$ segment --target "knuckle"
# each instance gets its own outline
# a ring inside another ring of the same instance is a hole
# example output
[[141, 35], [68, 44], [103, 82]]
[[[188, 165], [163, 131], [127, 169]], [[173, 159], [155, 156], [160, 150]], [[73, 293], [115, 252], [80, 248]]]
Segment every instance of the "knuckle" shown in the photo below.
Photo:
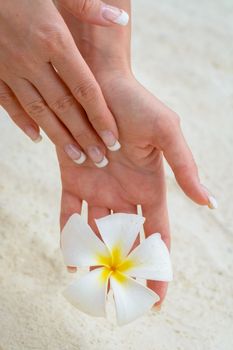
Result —
[[[17, 67], [25, 67], [30, 66], [29, 62], [29, 55], [26, 51], [26, 50], [21, 49], [17, 48], [18, 49], [14, 49], [11, 53], [11, 60], [17, 64]], [[32, 60], [32, 57], [30, 57], [30, 60]]]
[[156, 120], [155, 127], [161, 136], [165, 139], [170, 138], [170, 135], [174, 133], [177, 129], [179, 126], [179, 119], [178, 115], [173, 112], [172, 113], [168, 113], [164, 118], [164, 115], [162, 115]]
[[28, 125], [29, 123], [31, 124], [34, 122], [31, 122], [30, 118], [25, 117], [25, 112], [22, 110], [17, 110], [10, 114], [11, 119], [19, 126], [21, 123], [21, 125], [26, 124]]
[[25, 109], [27, 113], [31, 116], [35, 118], [39, 117], [44, 114], [44, 113], [47, 109], [45, 102], [41, 99], [29, 103], [25, 105]]
[[67, 95], [60, 98], [55, 102], [51, 104], [51, 108], [57, 113], [64, 113], [68, 111], [70, 107], [74, 104], [74, 99], [71, 95]]
[[58, 24], [48, 24], [41, 27], [40, 27], [37, 33], [37, 37], [43, 45], [45, 49], [49, 51], [49, 52], [54, 51], [60, 51], [65, 49], [67, 40], [66, 41], [66, 36], [63, 31], [61, 26]]
[[89, 121], [94, 125], [98, 124], [98, 126], [100, 129], [105, 127], [106, 125], [106, 120], [104, 116], [99, 114], [94, 113], [89, 116], [88, 117]]
[[96, 1], [94, 0], [82, 0], [80, 1], [76, 1], [73, 9], [72, 9], [76, 15], [83, 16], [87, 15], [95, 5], [96, 3]]
[[98, 139], [92, 131], [87, 127], [82, 127], [82, 128], [74, 130], [72, 133], [73, 136], [78, 143], [78, 144], [84, 148], [84, 150], [89, 146], [87, 145], [91, 145], [95, 144], [100, 146], [98, 147], [101, 147], [101, 144]]
[[8, 107], [12, 102], [13, 98], [14, 98], [12, 93], [7, 91], [0, 91], [0, 104], [4, 107]]
[[88, 138], [89, 139], [88, 133], [87, 130], [83, 129], [79, 129], [81, 130], [75, 130], [73, 133], [73, 135], [76, 141], [77, 140], [80, 144], [84, 143], [81, 141], [85, 140], [85, 142]]
[[85, 82], [76, 87], [75, 87], [73, 91], [74, 95], [80, 103], [86, 103], [94, 101], [98, 99], [99, 92], [97, 87], [96, 87], [94, 83], [90, 82]]
[[173, 143], [175, 136], [179, 132], [180, 126], [180, 119], [178, 115], [174, 112], [173, 111], [169, 111], [169, 112], [165, 114], [163, 113], [159, 115], [154, 119], [153, 132], [156, 137], [158, 144], [164, 146], [162, 147], [166, 147]]

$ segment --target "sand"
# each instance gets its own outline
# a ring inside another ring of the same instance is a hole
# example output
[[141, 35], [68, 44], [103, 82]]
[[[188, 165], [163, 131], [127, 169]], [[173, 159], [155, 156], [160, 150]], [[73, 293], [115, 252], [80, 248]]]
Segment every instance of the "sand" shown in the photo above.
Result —
[[54, 150], [47, 139], [35, 146], [10, 121], [1, 109], [0, 132], [0, 241], [0, 350], [7, 350], [91, 350], [139, 349], [150, 350], [214, 350], [233, 350], [233, 223], [232, 218], [233, 178], [232, 157], [233, 135], [233, 60], [233, 4], [231, 0], [188, 1], [180, 0], [168, 0], [163, 2], [134, 0], [134, 64], [136, 75], [146, 86], [181, 115], [183, 128], [199, 165], [202, 182], [214, 192], [219, 202], [219, 210], [213, 211], [193, 204], [181, 193], [169, 169], [167, 175], [169, 194], [168, 198], [173, 240], [172, 251], [175, 278], [171, 284], [167, 298], [160, 313], [151, 312], [146, 316], [123, 328], [116, 327], [110, 304], [108, 321], [91, 318], [77, 311], [64, 300], [60, 292], [73, 277], [65, 272], [59, 250], [59, 231], [58, 224], [60, 185]]

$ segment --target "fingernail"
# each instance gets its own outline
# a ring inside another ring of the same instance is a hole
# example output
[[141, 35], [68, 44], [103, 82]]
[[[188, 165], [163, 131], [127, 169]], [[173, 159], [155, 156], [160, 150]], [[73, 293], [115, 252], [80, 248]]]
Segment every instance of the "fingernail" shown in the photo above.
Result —
[[111, 151], [116, 151], [120, 149], [121, 147], [120, 143], [119, 142], [111, 131], [103, 131], [102, 133], [101, 131], [101, 136], [108, 149]]
[[76, 146], [71, 144], [67, 144], [69, 145], [65, 145], [64, 149], [67, 154], [76, 164], [80, 164], [84, 163], [86, 159], [86, 155]]
[[32, 127], [26, 127], [24, 131], [25, 131], [25, 132], [30, 138], [34, 143], [39, 143], [42, 139], [42, 137], [36, 128]]
[[77, 267], [69, 266], [67, 266], [67, 271], [70, 273], [76, 273], [77, 271]]
[[208, 207], [211, 209], [217, 209], [218, 207], [218, 203], [215, 197], [211, 195], [208, 196], [209, 202]]
[[106, 166], [108, 164], [108, 160], [107, 159], [101, 151], [97, 146], [92, 146], [88, 147], [88, 154], [91, 159], [97, 167], [101, 168]]
[[162, 305], [160, 304], [158, 305], [156, 305], [152, 308], [157, 311], [161, 311], [161, 309]]
[[204, 189], [207, 195], [208, 199], [208, 207], [211, 209], [217, 209], [218, 207], [218, 203], [216, 198], [211, 193], [204, 185], [201, 185]]
[[35, 139], [33, 141], [34, 143], [38, 143], [42, 141], [42, 136], [40, 135]]
[[105, 155], [101, 162], [95, 163], [95, 165], [99, 168], [101, 168], [107, 166], [109, 162], [107, 158], [106, 159]]
[[129, 15], [123, 10], [112, 6], [106, 5], [102, 7], [102, 14], [103, 18], [111, 22], [124, 26], [126, 26], [129, 20]]

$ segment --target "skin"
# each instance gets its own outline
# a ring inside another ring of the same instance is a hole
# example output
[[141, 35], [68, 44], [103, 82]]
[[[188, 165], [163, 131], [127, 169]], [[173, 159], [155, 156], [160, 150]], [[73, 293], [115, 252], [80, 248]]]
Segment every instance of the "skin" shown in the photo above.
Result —
[[[108, 152], [109, 164], [106, 168], [97, 169], [89, 159], [81, 166], [76, 165], [67, 156], [61, 144], [57, 145], [57, 153], [60, 166], [62, 183], [61, 218], [61, 228], [73, 212], [80, 212], [83, 200], [88, 201], [88, 220], [93, 229], [98, 233], [93, 219], [108, 215], [110, 211], [136, 213], [138, 204], [141, 205], [143, 215], [147, 218], [144, 228], [146, 236], [155, 232], [160, 232], [165, 243], [170, 247], [170, 234], [166, 200], [166, 188], [163, 165], [164, 156], [170, 165], [180, 186], [187, 195], [199, 205], [209, 205], [209, 195], [207, 191], [200, 183], [196, 166], [191, 152], [187, 145], [181, 130], [179, 117], [145, 89], [136, 79], [131, 71], [130, 60], [130, 26], [123, 28], [114, 27], [106, 29], [79, 22], [69, 13], [60, 9], [63, 16], [83, 57], [88, 64], [100, 87], [106, 102], [114, 116], [118, 127], [122, 148], [117, 152]], [[160, 295], [160, 305], [165, 297], [168, 283], [148, 281], [148, 285]], [[107, 1], [123, 8], [130, 14], [130, 2], [123, 0]], [[17, 112], [22, 113], [22, 108], [19, 104]], [[32, 120], [27, 113], [28, 123]]]
[[[35, 140], [39, 137], [39, 126], [43, 129], [55, 145], [63, 148], [70, 144], [82, 149], [86, 154], [90, 154], [90, 147], [98, 147], [101, 153], [100, 158], [92, 161], [100, 161], [105, 153], [106, 148], [103, 139], [103, 131], [111, 131], [117, 139], [118, 133], [114, 118], [105, 101], [99, 85], [80, 53], [61, 15], [51, 0], [16, 0], [8, 1], [0, 0], [0, 103], [6, 110], [19, 127]], [[59, 3], [66, 7], [70, 12], [83, 20], [105, 26], [113, 24], [103, 18], [102, 13], [104, 5], [101, 1], [67, 0], [60, 0]]]
[[[81, 167], [73, 165], [58, 147], [57, 152], [61, 171], [62, 185], [61, 218], [61, 226], [62, 228], [72, 213], [81, 211], [82, 200], [86, 200], [88, 204], [88, 222], [98, 235], [98, 231], [93, 219], [108, 215], [111, 211], [137, 213], [137, 205], [140, 204], [146, 220], [144, 227], [146, 237], [155, 232], [160, 232], [162, 238], [170, 249], [170, 233], [166, 199], [166, 188], [163, 165], [164, 156], [170, 165], [180, 186], [187, 195], [199, 205], [209, 205], [208, 191], [200, 183], [197, 168], [190, 150], [181, 131], [179, 117], [143, 87], [136, 79], [131, 71], [130, 60], [130, 27], [121, 29], [115, 28], [109, 28], [107, 32], [96, 27], [79, 23], [69, 14], [62, 10], [62, 14], [84, 58], [91, 68], [100, 85], [105, 98], [117, 122], [122, 146], [121, 150], [107, 155], [111, 163], [104, 169], [95, 169], [88, 163]], [[161, 296], [157, 306], [163, 302], [167, 289], [168, 283], [148, 281], [148, 286]], [[112, 4], [120, 6], [130, 13], [130, 1], [108, 1]], [[69, 268], [72, 273], [76, 269]]]
[[[142, 206], [142, 213], [146, 220], [144, 227], [146, 236], [156, 232], [160, 232], [165, 243], [170, 247], [170, 233], [166, 199], [166, 188], [163, 165], [163, 159], [161, 133], [164, 134], [164, 129], [159, 126], [161, 118], [166, 118], [163, 125], [169, 122], [172, 129], [180, 129], [176, 118], [170, 121], [168, 115], [173, 113], [147, 91], [131, 76], [117, 76], [107, 83], [102, 85], [103, 92], [116, 118], [119, 130], [122, 147], [119, 152], [108, 154], [110, 161], [109, 165], [103, 169], [96, 169], [90, 164], [83, 166], [76, 166], [68, 159], [62, 150], [57, 149], [58, 157], [61, 171], [62, 185], [61, 226], [62, 228], [70, 215], [81, 210], [82, 200], [86, 200], [88, 204], [88, 222], [98, 234], [94, 219], [110, 214], [110, 208], [114, 212], [122, 212], [137, 213], [137, 203]], [[187, 168], [184, 164], [180, 163], [180, 168], [176, 167], [176, 175], [187, 194], [201, 204], [208, 204], [208, 199], [206, 194], [200, 186], [198, 180], [190, 177], [188, 184], [182, 172], [193, 172], [197, 170]], [[162, 302], [166, 293], [167, 283], [148, 281], [148, 285], [160, 296]], [[193, 162], [190, 167], [195, 167]], [[167, 154], [169, 158], [169, 149]]]

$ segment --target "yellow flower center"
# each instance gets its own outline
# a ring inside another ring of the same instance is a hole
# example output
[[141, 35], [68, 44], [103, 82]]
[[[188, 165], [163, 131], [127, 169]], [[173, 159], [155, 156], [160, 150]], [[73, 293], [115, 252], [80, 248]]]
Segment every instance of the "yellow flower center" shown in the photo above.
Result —
[[118, 245], [114, 247], [113, 247], [111, 251], [111, 255], [107, 256], [102, 255], [98, 255], [98, 259], [99, 265], [104, 267], [101, 277], [101, 281], [104, 282], [111, 276], [109, 275], [114, 275], [114, 276], [118, 281], [123, 283], [126, 279], [126, 277], [123, 273], [134, 265], [133, 261], [128, 259], [128, 258], [123, 259], [121, 247]]

